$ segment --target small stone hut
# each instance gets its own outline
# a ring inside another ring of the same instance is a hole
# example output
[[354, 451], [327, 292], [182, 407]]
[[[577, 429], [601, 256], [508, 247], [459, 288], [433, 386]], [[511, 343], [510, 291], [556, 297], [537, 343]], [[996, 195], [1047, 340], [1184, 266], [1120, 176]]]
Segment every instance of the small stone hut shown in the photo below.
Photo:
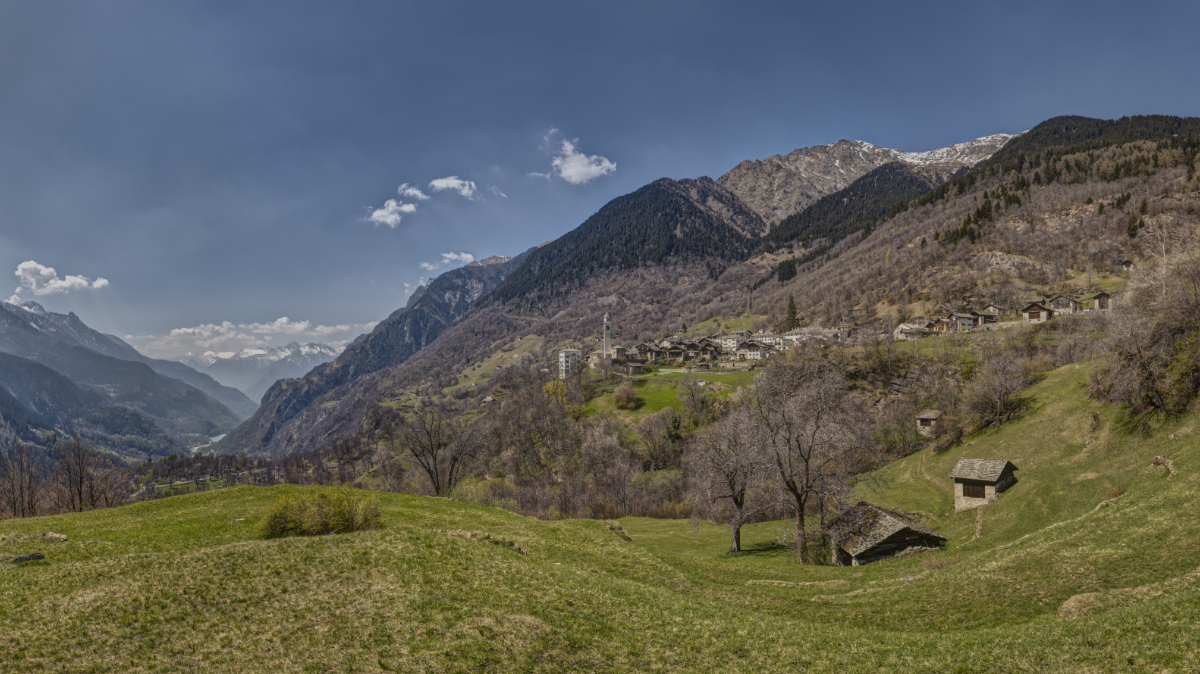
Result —
[[1034, 302], [1029, 304], [1021, 310], [1023, 320], [1028, 323], [1041, 323], [1053, 318], [1054, 310], [1039, 302]]
[[1014, 474], [1018, 467], [1008, 461], [1001, 459], [985, 459], [961, 458], [949, 477], [955, 480], [955, 511], [979, 507], [991, 502], [1001, 493], [1017, 481]]
[[941, 424], [940, 419], [942, 415], [941, 411], [926, 409], [917, 415], [917, 431], [925, 437], [934, 438], [938, 437], [941, 433]]
[[901, 513], [883, 508], [866, 502], [861, 502], [842, 513], [826, 527], [833, 544], [832, 553], [833, 563], [838, 566], [856, 566], [888, 557], [907, 550], [921, 550], [938, 549], [947, 538], [931, 530]]

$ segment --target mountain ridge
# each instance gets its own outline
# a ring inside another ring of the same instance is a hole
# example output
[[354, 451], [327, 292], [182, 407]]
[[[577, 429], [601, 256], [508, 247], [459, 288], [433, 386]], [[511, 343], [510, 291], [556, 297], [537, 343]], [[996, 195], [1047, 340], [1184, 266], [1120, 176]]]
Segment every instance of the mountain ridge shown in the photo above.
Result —
[[995, 134], [925, 152], [909, 152], [881, 147], [864, 141], [840, 140], [830, 144], [799, 148], [786, 155], [776, 155], [760, 160], [744, 160], [716, 181], [737, 195], [770, 225], [775, 225], [825, 196], [845, 188], [868, 172], [893, 161], [901, 161], [918, 167], [940, 183], [964, 167], [972, 166], [988, 158], [1016, 136], [1005, 134]]
[[[47, 312], [38, 313], [6, 302], [0, 302], [0, 351], [41, 364], [62, 375], [78, 386], [102, 394], [109, 404], [130, 408], [148, 416], [161, 426], [176, 435], [207, 436], [230, 430], [240, 422], [241, 418], [217, 400], [181, 380], [159, 374], [144, 362], [119, 358], [93, 350], [79, 343], [68, 330], [58, 325]], [[95, 343], [113, 344], [101, 335]]]
[[251, 398], [260, 400], [276, 380], [301, 377], [316, 366], [334, 359], [344, 351], [344, 344], [311, 343], [303, 344], [294, 341], [284, 345], [271, 345], [260, 347], [252, 347], [229, 353], [209, 351], [199, 354], [188, 353], [176, 358], [177, 361], [216, 379], [224, 385], [236, 388]]

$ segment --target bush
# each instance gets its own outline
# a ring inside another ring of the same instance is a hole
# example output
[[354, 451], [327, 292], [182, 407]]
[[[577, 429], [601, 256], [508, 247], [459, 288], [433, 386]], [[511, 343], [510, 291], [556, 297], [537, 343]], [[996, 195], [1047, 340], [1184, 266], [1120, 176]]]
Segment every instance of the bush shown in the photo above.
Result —
[[634, 387], [627, 382], [618, 385], [613, 393], [613, 397], [614, 405], [619, 409], [635, 409], [643, 402]]
[[264, 518], [259, 527], [259, 533], [264, 538], [273, 538], [304, 535], [308, 536], [350, 532], [382, 528], [381, 510], [376, 500], [365, 492], [344, 485], [336, 488], [284, 497], [275, 503]]

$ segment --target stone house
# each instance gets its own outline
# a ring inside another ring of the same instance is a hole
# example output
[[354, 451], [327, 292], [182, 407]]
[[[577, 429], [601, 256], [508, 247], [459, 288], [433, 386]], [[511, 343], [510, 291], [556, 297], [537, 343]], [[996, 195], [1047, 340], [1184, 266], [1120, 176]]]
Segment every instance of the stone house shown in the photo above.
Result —
[[998, 321], [999, 313], [984, 310], [982, 311], [974, 311], [970, 312], [972, 316], [974, 316], [976, 320], [975, 325], [984, 325], [990, 323], [994, 323]]
[[1014, 474], [1018, 467], [1008, 461], [1000, 459], [983, 459], [961, 458], [949, 476], [955, 481], [955, 507], [956, 511], [979, 507], [988, 504], [1017, 481]]
[[959, 332], [971, 332], [976, 323], [977, 319], [974, 315], [967, 313], [952, 313], [949, 318], [954, 324], [952, 331]]
[[1021, 310], [1022, 320], [1027, 323], [1042, 323], [1053, 318], [1054, 310], [1049, 308], [1040, 302], [1034, 302], [1029, 304]]
[[631, 375], [640, 375], [644, 373], [644, 369], [643, 364], [634, 362], [630, 362], [626, 364], [626, 374]]
[[914, 323], [902, 323], [893, 330], [892, 334], [894, 341], [909, 341], [918, 339], [927, 335], [929, 331], [923, 325]]
[[1130, 259], [1125, 259], [1120, 263], [1123, 269], [1127, 272], [1132, 270], [1134, 264]]
[[652, 343], [646, 343], [636, 347], [637, 355], [649, 362], [653, 362], [657, 360], [663, 350], [660, 347]]
[[934, 438], [938, 437], [941, 433], [941, 424], [940, 419], [942, 415], [942, 411], [926, 409], [921, 412], [917, 415], [917, 431], [925, 437]]
[[1101, 292], [1090, 298], [1093, 302], [1093, 311], [1110, 311], [1112, 307], [1112, 296], [1106, 292]]
[[842, 513], [825, 528], [832, 542], [832, 562], [838, 566], [856, 566], [879, 560], [908, 550], [917, 551], [938, 549], [947, 538], [929, 529], [902, 513], [882, 508], [866, 502], [860, 502]]
[[1071, 314], [1077, 313], [1082, 311], [1082, 304], [1078, 301], [1064, 295], [1059, 295], [1049, 300], [1048, 307], [1054, 310], [1056, 315]]
[[749, 340], [742, 343], [736, 352], [736, 356], [738, 360], [762, 360], [775, 351], [774, 347]]

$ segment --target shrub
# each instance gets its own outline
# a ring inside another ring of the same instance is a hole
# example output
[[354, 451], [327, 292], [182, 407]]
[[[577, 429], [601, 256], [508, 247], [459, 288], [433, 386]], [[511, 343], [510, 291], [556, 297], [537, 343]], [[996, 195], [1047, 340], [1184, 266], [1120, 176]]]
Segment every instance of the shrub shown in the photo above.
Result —
[[381, 510], [376, 500], [365, 492], [344, 485], [336, 488], [284, 497], [274, 504], [260, 524], [259, 533], [263, 538], [273, 538], [304, 535], [311, 536], [382, 528]]
[[616, 387], [613, 395], [614, 405], [620, 409], [635, 409], [641, 404], [642, 400], [633, 386], [626, 382]]

